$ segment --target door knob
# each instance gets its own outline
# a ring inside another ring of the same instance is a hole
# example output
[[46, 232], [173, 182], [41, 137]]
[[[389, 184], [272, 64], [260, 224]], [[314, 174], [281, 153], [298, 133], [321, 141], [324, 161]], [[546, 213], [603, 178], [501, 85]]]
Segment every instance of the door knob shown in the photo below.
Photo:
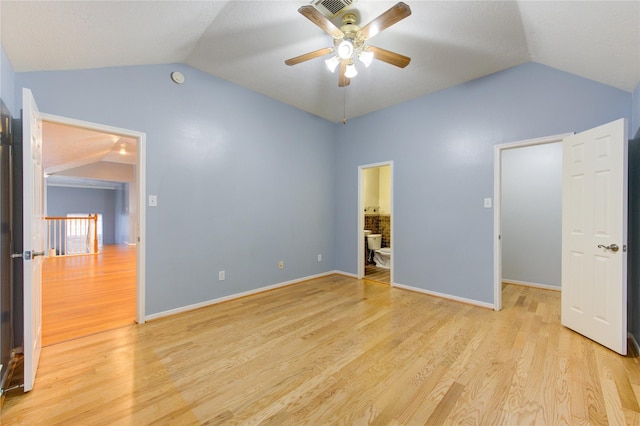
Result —
[[612, 244], [608, 246], [606, 246], [601, 244], [596, 247], [611, 250], [612, 252], [616, 252], [619, 250], [619, 246], [616, 244]]

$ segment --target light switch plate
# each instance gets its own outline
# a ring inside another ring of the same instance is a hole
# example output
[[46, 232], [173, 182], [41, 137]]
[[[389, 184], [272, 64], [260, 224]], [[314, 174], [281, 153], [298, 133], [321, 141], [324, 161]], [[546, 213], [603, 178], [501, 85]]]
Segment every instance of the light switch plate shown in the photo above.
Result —
[[492, 206], [492, 199], [490, 198], [484, 198], [484, 208], [491, 208]]
[[157, 205], [157, 195], [149, 195], [148, 200], [148, 205], [151, 207], [156, 207]]

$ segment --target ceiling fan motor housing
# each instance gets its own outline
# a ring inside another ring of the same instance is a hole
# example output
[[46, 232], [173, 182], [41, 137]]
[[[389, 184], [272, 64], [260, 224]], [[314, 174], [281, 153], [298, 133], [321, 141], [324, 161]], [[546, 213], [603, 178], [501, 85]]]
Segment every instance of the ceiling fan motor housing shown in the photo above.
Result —
[[[342, 18], [343, 25], [339, 29], [344, 33], [343, 39], [351, 41], [355, 49], [359, 49], [363, 46], [365, 39], [359, 35], [360, 27], [355, 24], [357, 20], [357, 16], [353, 13], [346, 13]], [[335, 40], [335, 45], [339, 44], [342, 39]]]

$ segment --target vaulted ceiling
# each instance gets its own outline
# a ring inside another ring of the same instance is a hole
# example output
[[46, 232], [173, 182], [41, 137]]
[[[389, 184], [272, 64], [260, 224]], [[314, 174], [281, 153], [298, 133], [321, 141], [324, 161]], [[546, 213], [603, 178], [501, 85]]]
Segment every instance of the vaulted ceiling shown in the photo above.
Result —
[[43, 148], [43, 165], [45, 174], [52, 174], [77, 168], [101, 161], [112, 163], [135, 165], [136, 161], [137, 140], [133, 138], [114, 135], [74, 126], [44, 121], [43, 126], [43, 134], [46, 138]]
[[[284, 64], [285, 59], [332, 45], [330, 37], [297, 11], [306, 1], [1, 1], [0, 6], [2, 44], [15, 71], [61, 70], [163, 63], [183, 63], [334, 122], [342, 121], [345, 98], [347, 119], [365, 114], [530, 61], [537, 62], [631, 92], [640, 80], [640, 1], [404, 1], [411, 7], [412, 15], [370, 39], [372, 44], [411, 57], [411, 63], [404, 70], [377, 60], [367, 69], [362, 67], [346, 89], [337, 87], [337, 75], [329, 73], [321, 59], [314, 59], [291, 67]], [[395, 1], [360, 0], [353, 5], [363, 25], [394, 5]]]

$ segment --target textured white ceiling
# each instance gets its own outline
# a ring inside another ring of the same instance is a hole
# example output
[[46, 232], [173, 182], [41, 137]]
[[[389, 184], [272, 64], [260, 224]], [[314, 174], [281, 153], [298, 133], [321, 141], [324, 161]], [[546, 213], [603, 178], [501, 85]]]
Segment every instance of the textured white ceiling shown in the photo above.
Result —
[[[337, 87], [337, 75], [329, 74], [320, 58], [291, 67], [284, 65], [284, 59], [331, 45], [331, 38], [296, 11], [309, 1], [76, 1], [72, 2], [52, 1], [38, 2], [1, 0], [0, 5], [2, 43], [15, 71], [54, 70], [181, 62], [334, 122], [342, 121], [345, 90]], [[403, 70], [376, 60], [369, 69], [359, 68], [359, 74], [346, 89], [346, 114], [348, 118], [365, 114], [505, 69], [529, 61], [534, 61], [631, 92], [640, 79], [640, 1], [406, 1], [412, 9], [412, 15], [371, 39], [371, 44], [412, 57], [410, 65]], [[397, 2], [360, 0], [355, 6], [364, 25]]]

